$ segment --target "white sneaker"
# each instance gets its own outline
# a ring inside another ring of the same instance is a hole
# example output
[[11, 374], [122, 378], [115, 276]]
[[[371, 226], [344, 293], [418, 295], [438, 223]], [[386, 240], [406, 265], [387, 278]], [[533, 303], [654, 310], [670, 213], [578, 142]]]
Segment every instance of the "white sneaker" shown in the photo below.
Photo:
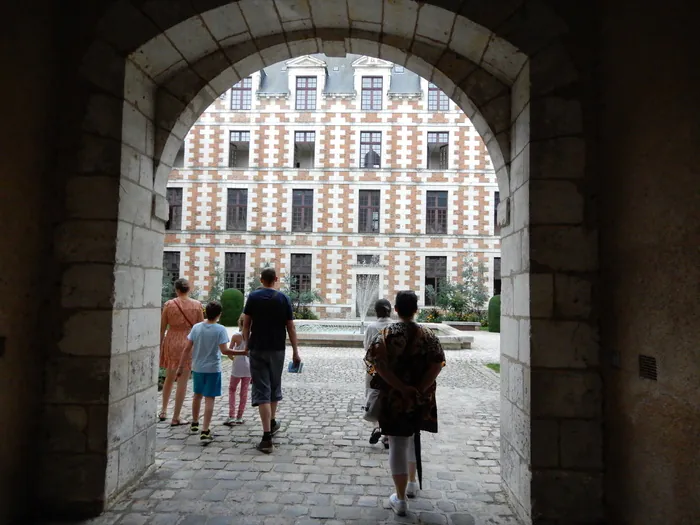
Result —
[[395, 492], [390, 496], [389, 501], [391, 507], [395, 514], [399, 516], [406, 516], [407, 511], [408, 507], [406, 500], [400, 500]]
[[407, 484], [406, 491], [406, 496], [409, 498], [415, 498], [417, 495], [419, 490], [419, 486], [418, 482], [410, 482], [410, 480]]

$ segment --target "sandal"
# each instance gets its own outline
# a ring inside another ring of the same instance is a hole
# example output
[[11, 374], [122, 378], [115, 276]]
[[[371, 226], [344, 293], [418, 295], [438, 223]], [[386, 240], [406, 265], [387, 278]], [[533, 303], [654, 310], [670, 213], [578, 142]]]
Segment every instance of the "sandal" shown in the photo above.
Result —
[[164, 412], [160, 412], [158, 415], [159, 421], [162, 422], [166, 420], [167, 418], [167, 414]]
[[175, 427], [187, 425], [189, 424], [189, 422], [180, 420], [178, 419], [179, 420], [175, 420], [171, 421], [170, 425], [171, 427]]

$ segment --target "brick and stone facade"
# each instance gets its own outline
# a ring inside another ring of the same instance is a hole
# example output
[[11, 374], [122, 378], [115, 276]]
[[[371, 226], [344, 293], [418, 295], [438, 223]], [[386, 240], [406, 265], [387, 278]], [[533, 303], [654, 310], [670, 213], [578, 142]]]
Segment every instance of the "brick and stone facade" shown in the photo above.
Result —
[[[414, 289], [426, 303], [426, 281], [436, 274], [425, 267], [427, 257], [444, 257], [445, 278], [458, 279], [466, 255], [483, 265], [489, 292], [500, 291], [500, 246], [495, 208], [499, 200], [496, 175], [485, 145], [469, 119], [455, 103], [425, 79], [391, 62], [357, 55], [338, 58], [314, 55], [304, 56], [263, 69], [221, 95], [198, 119], [185, 138], [179, 159], [168, 180], [169, 201], [175, 203], [165, 240], [167, 260], [179, 263], [178, 274], [187, 278], [205, 294], [210, 289], [216, 263], [228, 274], [227, 286], [246, 286], [266, 262], [272, 264], [282, 276], [292, 276], [291, 258], [297, 254], [311, 254], [310, 287], [319, 290], [323, 301], [313, 309], [323, 317], [356, 317], [356, 285], [359, 274], [379, 275], [380, 296], [392, 298], [400, 289]], [[243, 223], [226, 220], [230, 191], [241, 190], [246, 217]], [[313, 214], [310, 222], [293, 222], [293, 191], [307, 191], [306, 213]], [[379, 166], [366, 164], [361, 140], [372, 132], [379, 148]], [[359, 218], [368, 212], [360, 200], [369, 196], [365, 191], [376, 192], [378, 219], [375, 224]], [[378, 87], [372, 108], [363, 107], [363, 78], [373, 78]], [[444, 195], [445, 219], [433, 220], [435, 197]], [[370, 269], [357, 263], [368, 256], [379, 257], [379, 265]], [[311, 78], [315, 89], [296, 94], [296, 86]], [[231, 133], [243, 133], [247, 141], [230, 143]], [[236, 263], [226, 256], [240, 253]]]

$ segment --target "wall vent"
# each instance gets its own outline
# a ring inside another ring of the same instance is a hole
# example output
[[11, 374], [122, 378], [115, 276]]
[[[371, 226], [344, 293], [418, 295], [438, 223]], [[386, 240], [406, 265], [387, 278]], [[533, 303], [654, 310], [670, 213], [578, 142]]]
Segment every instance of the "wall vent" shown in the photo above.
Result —
[[657, 381], [657, 361], [655, 357], [640, 355], [639, 358], [639, 372], [640, 378], [652, 380]]

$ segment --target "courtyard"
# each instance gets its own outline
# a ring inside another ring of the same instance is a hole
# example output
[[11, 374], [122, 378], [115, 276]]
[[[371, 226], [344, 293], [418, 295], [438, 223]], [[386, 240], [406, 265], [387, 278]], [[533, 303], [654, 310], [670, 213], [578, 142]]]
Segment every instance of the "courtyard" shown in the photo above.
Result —
[[[285, 398], [278, 417], [283, 426], [275, 438], [276, 450], [272, 455], [263, 455], [254, 449], [261, 435], [256, 412], [248, 406], [245, 425], [229, 429], [221, 424], [227, 416], [228, 399], [226, 391], [215, 409], [214, 424], [215, 441], [204, 447], [186, 426], [171, 428], [168, 422], [158, 424], [156, 466], [135, 488], [121, 497], [104, 515], [86, 523], [93, 525], [237, 525], [279, 525], [413, 523], [464, 525], [513, 525], [517, 522], [506, 503], [499, 468], [499, 377], [484, 365], [499, 361], [499, 335], [476, 331], [472, 350], [447, 351], [447, 366], [438, 379], [439, 434], [422, 434], [424, 490], [411, 502], [407, 518], [395, 517], [385, 502], [392, 489], [387, 462], [388, 456], [381, 444], [372, 446], [367, 442], [372, 426], [361, 419], [360, 410], [364, 397], [362, 350], [343, 348], [300, 348], [305, 370], [299, 377], [285, 373]], [[183, 414], [189, 416], [191, 398], [188, 394]], [[226, 378], [230, 365], [227, 361], [224, 373]]]

